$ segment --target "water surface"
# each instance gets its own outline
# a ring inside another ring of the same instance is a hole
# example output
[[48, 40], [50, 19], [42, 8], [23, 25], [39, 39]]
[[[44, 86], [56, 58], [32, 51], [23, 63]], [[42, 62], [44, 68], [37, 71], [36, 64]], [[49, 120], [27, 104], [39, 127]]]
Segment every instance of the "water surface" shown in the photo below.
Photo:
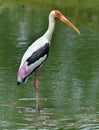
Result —
[[[27, 48], [31, 43], [45, 32], [47, 28], [48, 22], [48, 15], [50, 11], [54, 7], [44, 8], [37, 8], [35, 4], [32, 8], [27, 5], [17, 4], [19, 5], [14, 4], [13, 6], [9, 4], [9, 6], [5, 5], [0, 7], [0, 71], [0, 128], [4, 130], [27, 130], [31, 129], [40, 130], [49, 130], [53, 129], [60, 130], [64, 129], [73, 130], [81, 129], [82, 130], [92, 130], [99, 129], [99, 35], [98, 14], [94, 13], [94, 10], [90, 18], [90, 11], [90, 9], [88, 13], [84, 13], [75, 11], [77, 15], [73, 15], [67, 11], [67, 15], [64, 9], [63, 12], [66, 16], [80, 29], [81, 35], [79, 36], [71, 29], [59, 21], [56, 22], [56, 26], [52, 41], [50, 52], [48, 59], [42, 68], [40, 77], [39, 86], [39, 93], [41, 109], [41, 113], [37, 113], [31, 108], [35, 108], [35, 93], [33, 85], [33, 73], [29, 78], [26, 84], [22, 84], [20, 87], [16, 85], [17, 73], [21, 58]], [[88, 18], [86, 21], [86, 16], [89, 16]]]

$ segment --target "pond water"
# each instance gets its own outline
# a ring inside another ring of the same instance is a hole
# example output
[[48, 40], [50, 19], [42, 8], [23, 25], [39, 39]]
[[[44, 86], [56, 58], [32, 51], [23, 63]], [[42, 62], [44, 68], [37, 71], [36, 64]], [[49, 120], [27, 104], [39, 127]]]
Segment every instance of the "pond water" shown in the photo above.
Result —
[[[98, 14], [93, 13], [92, 18], [87, 16], [88, 14], [86, 13], [82, 15], [82, 11], [78, 16], [69, 14], [67, 11], [67, 16], [79, 29], [81, 33], [80, 37], [71, 29], [61, 22], [57, 20], [55, 31], [52, 40], [49, 57], [46, 62], [43, 66], [41, 71], [39, 85], [39, 92], [41, 111], [40, 113], [36, 113], [31, 109], [35, 107], [35, 93], [33, 85], [33, 73], [29, 78], [26, 84], [22, 84], [21, 86], [16, 86], [17, 73], [21, 58], [23, 54], [27, 48], [33, 41], [39, 37], [46, 31], [48, 23], [48, 14], [52, 8], [38, 8], [34, 6], [34, 8], [29, 7], [22, 5], [5, 6], [0, 6], [0, 128], [3, 130], [28, 130], [32, 129], [37, 130], [76, 130], [78, 129], [83, 130], [94, 130], [99, 129], [99, 27]], [[66, 16], [66, 11], [63, 10], [64, 15]], [[77, 13], [77, 9], [75, 12]], [[88, 20], [85, 19], [88, 18]]]

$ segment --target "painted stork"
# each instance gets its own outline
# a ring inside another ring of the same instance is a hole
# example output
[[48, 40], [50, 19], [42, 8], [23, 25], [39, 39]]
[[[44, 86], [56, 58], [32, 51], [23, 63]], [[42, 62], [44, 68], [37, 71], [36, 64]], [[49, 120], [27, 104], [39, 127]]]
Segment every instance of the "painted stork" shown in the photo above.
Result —
[[18, 85], [25, 81], [29, 75], [33, 72], [35, 72], [34, 83], [34, 85], [36, 93], [36, 111], [39, 112], [40, 110], [39, 104], [38, 89], [38, 81], [40, 68], [43, 63], [47, 59], [49, 52], [49, 50], [51, 42], [52, 35], [54, 30], [55, 24], [56, 19], [60, 19], [61, 21], [65, 23], [73, 29], [79, 34], [80, 34], [80, 31], [64, 16], [61, 12], [57, 10], [54, 10], [50, 12], [49, 17], [49, 25], [47, 30], [43, 36], [42, 36], [38, 39], [32, 44], [29, 47], [24, 54], [22, 58], [20, 66], [18, 71], [17, 84]]

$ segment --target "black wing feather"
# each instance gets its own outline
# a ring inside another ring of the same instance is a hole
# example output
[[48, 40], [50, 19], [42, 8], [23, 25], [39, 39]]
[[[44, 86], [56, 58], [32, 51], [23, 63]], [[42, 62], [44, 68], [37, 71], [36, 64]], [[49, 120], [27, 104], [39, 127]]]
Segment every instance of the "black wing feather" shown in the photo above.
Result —
[[32, 64], [38, 60], [45, 55], [49, 56], [48, 55], [49, 51], [49, 44], [47, 43], [42, 47], [37, 50], [38, 51], [33, 52], [33, 53], [27, 60], [28, 64], [26, 65], [31, 65]]

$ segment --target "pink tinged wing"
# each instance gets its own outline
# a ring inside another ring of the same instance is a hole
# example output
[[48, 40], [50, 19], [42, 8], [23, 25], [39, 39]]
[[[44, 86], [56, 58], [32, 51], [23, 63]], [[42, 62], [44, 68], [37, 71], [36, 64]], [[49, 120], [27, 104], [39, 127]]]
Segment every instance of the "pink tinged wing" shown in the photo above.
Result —
[[23, 64], [19, 69], [18, 74], [18, 81], [21, 82], [25, 79], [23, 78], [26, 78], [30, 73], [29, 66], [28, 68], [27, 63]]

